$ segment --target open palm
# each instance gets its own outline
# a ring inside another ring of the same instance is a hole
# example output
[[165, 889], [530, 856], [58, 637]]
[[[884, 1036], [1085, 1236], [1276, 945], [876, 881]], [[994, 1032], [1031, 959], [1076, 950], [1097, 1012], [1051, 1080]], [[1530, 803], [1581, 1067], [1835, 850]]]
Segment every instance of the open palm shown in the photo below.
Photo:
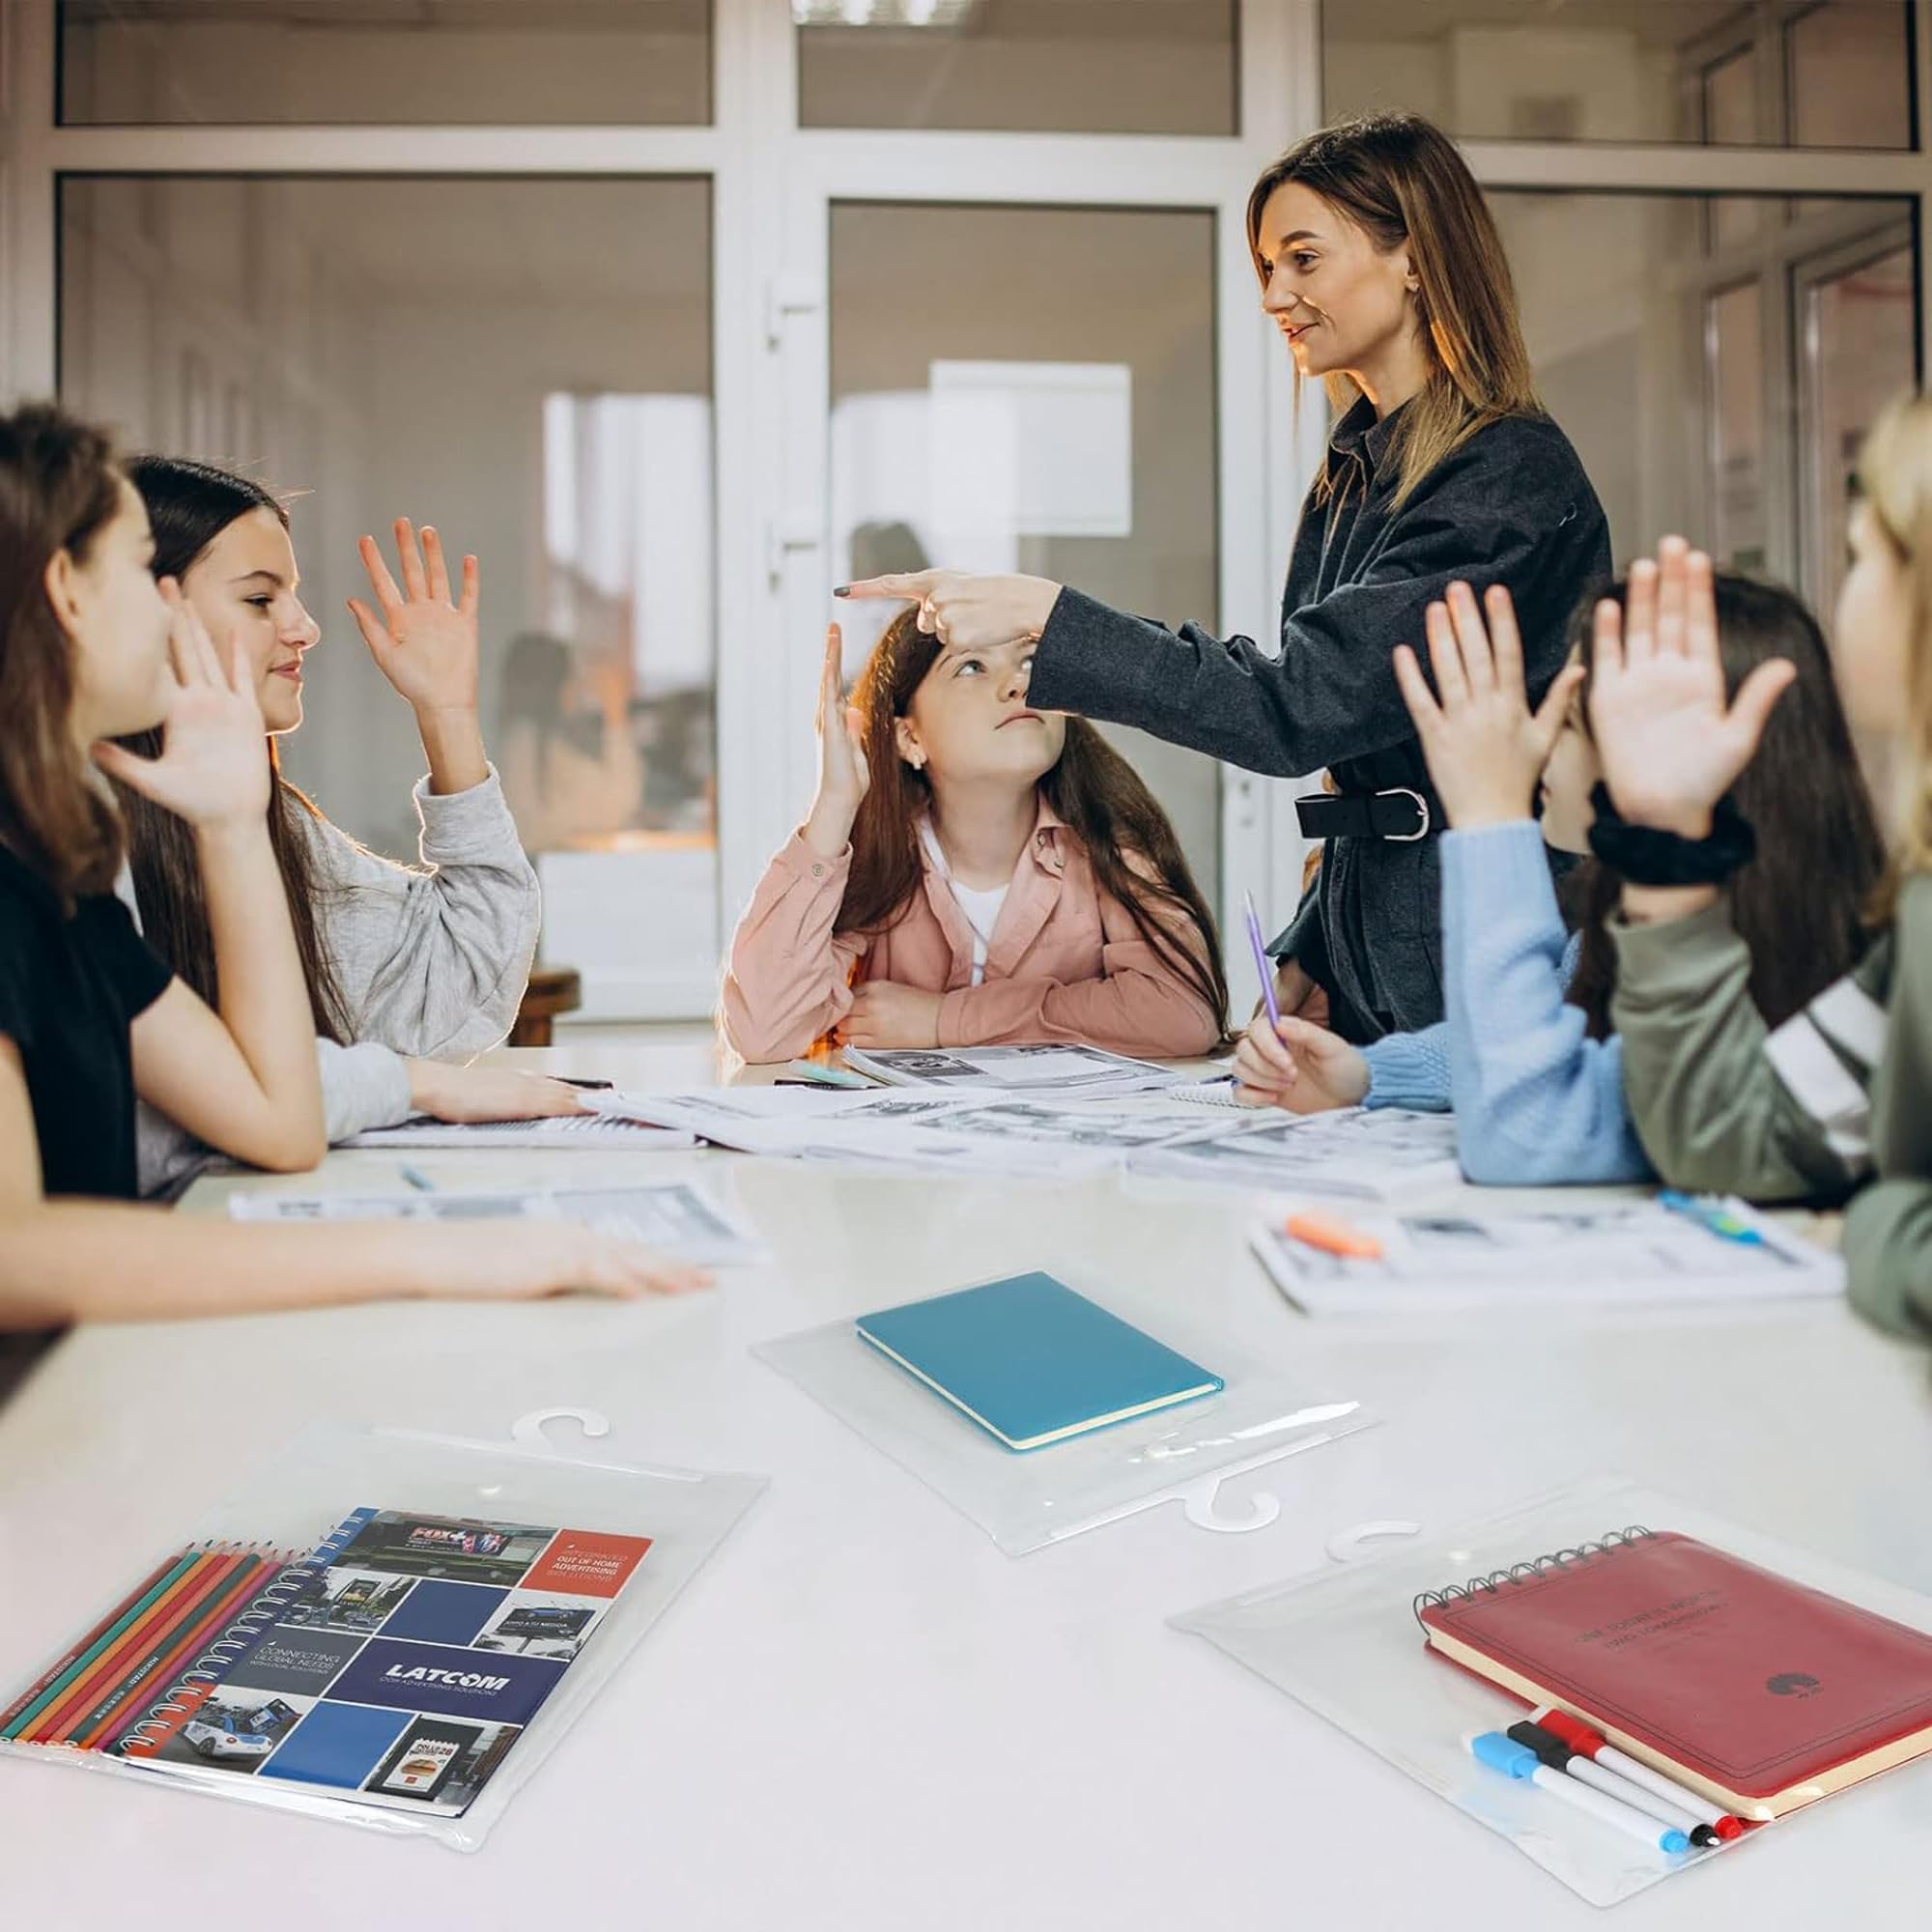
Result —
[[441, 540], [434, 527], [424, 526], [419, 541], [409, 519], [397, 519], [393, 526], [403, 582], [399, 589], [373, 537], [362, 536], [357, 547], [379, 607], [375, 611], [357, 599], [348, 606], [378, 667], [401, 696], [418, 711], [473, 710], [477, 704], [479, 574], [475, 556], [464, 556], [460, 599], [453, 599]]
[[829, 626], [815, 724], [819, 750], [818, 798], [838, 809], [855, 814], [869, 786], [869, 772], [864, 747], [864, 721], [860, 711], [843, 703], [841, 678], [842, 633], [838, 625]]
[[95, 760], [111, 776], [196, 826], [259, 820], [266, 812], [270, 793], [270, 773], [264, 718], [239, 646], [230, 665], [224, 668], [203, 623], [169, 583], [163, 586], [174, 610], [169, 643], [177, 684], [164, 724], [161, 754], [149, 760], [111, 744], [96, 747]]
[[1711, 560], [1674, 537], [1663, 539], [1657, 561], [1641, 560], [1630, 572], [1626, 610], [1605, 598], [1594, 612], [1594, 669], [1588, 708], [1592, 733], [1611, 797], [1624, 819], [1695, 838], [1709, 835], [1714, 808], [1752, 758], [1776, 701], [1797, 673], [1790, 662], [1776, 659], [1755, 668], [1730, 698], [1719, 651]]

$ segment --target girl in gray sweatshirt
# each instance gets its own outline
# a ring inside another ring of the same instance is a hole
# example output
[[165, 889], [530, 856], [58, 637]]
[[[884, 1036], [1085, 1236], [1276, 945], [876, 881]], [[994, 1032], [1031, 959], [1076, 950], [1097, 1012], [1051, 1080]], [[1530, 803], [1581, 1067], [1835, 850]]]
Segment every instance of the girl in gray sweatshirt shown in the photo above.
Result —
[[[339, 829], [277, 774], [270, 815], [270, 838], [290, 899], [317, 1036], [329, 1141], [425, 1113], [448, 1120], [525, 1118], [579, 1111], [575, 1091], [559, 1082], [456, 1064], [499, 1041], [512, 1026], [538, 942], [539, 889], [477, 727], [476, 560], [466, 557], [454, 596], [437, 532], [397, 522], [400, 587], [370, 537], [360, 545], [377, 607], [350, 606], [377, 665], [416, 714], [430, 771], [415, 786], [420, 867], [404, 867], [373, 853]], [[286, 510], [260, 484], [208, 465], [150, 455], [128, 466], [155, 530], [155, 573], [178, 577], [221, 647], [242, 653], [256, 683], [271, 739], [300, 724], [302, 658], [321, 633], [300, 602]], [[151, 944], [212, 1004], [219, 995], [194, 848], [170, 817], [125, 797], [130, 845], [120, 887]], [[209, 1156], [205, 1146], [166, 1118], [144, 1107], [138, 1124], [139, 1182], [146, 1193], [177, 1189]]]

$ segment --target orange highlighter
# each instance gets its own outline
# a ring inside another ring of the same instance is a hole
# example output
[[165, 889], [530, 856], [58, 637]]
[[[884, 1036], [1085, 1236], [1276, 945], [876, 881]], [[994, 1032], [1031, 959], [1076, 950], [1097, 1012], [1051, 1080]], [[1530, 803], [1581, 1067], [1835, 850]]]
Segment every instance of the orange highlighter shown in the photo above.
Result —
[[1292, 1214], [1285, 1221], [1284, 1230], [1293, 1238], [1339, 1258], [1356, 1260], [1380, 1260], [1383, 1255], [1382, 1244], [1376, 1238], [1332, 1218], [1310, 1214]]

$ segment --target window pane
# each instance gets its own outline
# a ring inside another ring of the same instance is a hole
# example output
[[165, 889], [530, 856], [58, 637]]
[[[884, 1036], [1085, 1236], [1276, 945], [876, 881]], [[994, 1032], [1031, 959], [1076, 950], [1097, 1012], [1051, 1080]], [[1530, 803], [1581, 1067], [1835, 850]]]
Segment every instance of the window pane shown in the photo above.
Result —
[[[1702, 139], [1709, 144], [1747, 145], [1757, 140], [1756, 57], [1747, 45], [1706, 68], [1702, 82], [1703, 103]], [[1758, 198], [1736, 196], [1714, 199], [1707, 214], [1713, 253], [1749, 241], [1761, 221], [1776, 213], [1772, 205]]]
[[[1613, 554], [1621, 566], [1665, 532], [1680, 531], [1721, 556], [1799, 586], [1816, 605], [1832, 591], [1813, 543], [1801, 544], [1800, 502], [1822, 456], [1837, 461], [1833, 441], [1869, 418], [1871, 400], [1909, 386], [1914, 379], [1911, 249], [1889, 271], [1908, 293], [1901, 298], [1819, 284], [1814, 311], [1822, 356], [1837, 383], [1801, 412], [1790, 385], [1765, 383], [1769, 322], [1784, 305], [1783, 340], [1805, 342], [1805, 261], [1861, 262], [1894, 249], [1910, 216], [1909, 202], [1812, 198], [1804, 224], [1761, 223], [1755, 273], [1734, 254], [1719, 270], [1701, 255], [1701, 232], [1725, 198], [1680, 195], [1587, 195], [1512, 190], [1490, 192], [1518, 282], [1529, 349], [1545, 402], [1577, 446], [1610, 518]], [[1783, 399], [1767, 417], [1767, 392]]]
[[[75, 410], [110, 421], [128, 446], [207, 457], [289, 492], [305, 601], [325, 634], [309, 665], [303, 725], [283, 743], [286, 769], [340, 826], [385, 854], [413, 857], [417, 831], [408, 788], [424, 765], [412, 715], [376, 668], [343, 605], [366, 591], [355, 540], [403, 515], [438, 525], [454, 552], [474, 551], [482, 577], [482, 700], [486, 737], [529, 850], [546, 852], [546, 957], [584, 973], [587, 1005], [609, 1010], [661, 1009], [678, 973], [702, 979], [718, 952], [714, 817], [709, 185], [693, 180], [69, 179], [62, 184], [62, 390]], [[639, 912], [636, 921], [577, 920], [586, 893]], [[700, 983], [684, 1008], [705, 1011], [710, 988]]]
[[1821, 5], [1793, 21], [1787, 30], [1792, 144], [1803, 147], [1852, 147], [1901, 149], [1912, 147], [1909, 43], [1902, 6], [1867, 0], [1862, 4]]
[[1231, 134], [1236, 131], [1236, 0], [791, 0], [798, 30], [801, 126]]
[[1782, 137], [1800, 145], [1910, 146], [1906, 87], [1911, 63], [1904, 0], [1828, 0], [1790, 27], [1790, 68], [1797, 102], [1759, 98], [1763, 89], [1780, 90], [1787, 58], [1775, 10], [1741, 6], [1738, 0], [1329, 0], [1321, 9], [1325, 112], [1330, 115], [1406, 108], [1424, 113], [1463, 138], [1749, 144]]
[[710, 121], [710, 0], [60, 0], [60, 118], [70, 124], [703, 124]]
[[1807, 419], [1812, 426], [1809, 472], [1805, 503], [1807, 544], [1822, 611], [1830, 616], [1845, 569], [1845, 532], [1854, 469], [1862, 438], [1885, 404], [1913, 384], [1916, 333], [1916, 286], [1912, 249], [1903, 245], [1873, 260], [1836, 270], [1807, 284], [1803, 356]]
[[1764, 364], [1759, 284], [1755, 280], [1717, 296], [1707, 304], [1707, 404], [1710, 429], [1711, 553], [1717, 563], [1750, 574], [1767, 569], [1767, 522], [1764, 484]]
[[[832, 226], [832, 512], [836, 569], [852, 577], [934, 565], [1038, 573], [1162, 621], [1212, 620], [1217, 600], [1213, 218], [1210, 213], [945, 207], [864, 203], [835, 206]], [[1209, 903], [1218, 893], [1219, 779], [1214, 761], [1128, 730], [1106, 726], [1166, 808]], [[848, 671], [855, 671], [893, 611], [852, 605], [844, 615]], [[974, 262], [970, 291], [906, 273], [906, 262], [924, 258]], [[1135, 263], [1135, 299], [1095, 305], [1087, 298], [1126, 261]]]

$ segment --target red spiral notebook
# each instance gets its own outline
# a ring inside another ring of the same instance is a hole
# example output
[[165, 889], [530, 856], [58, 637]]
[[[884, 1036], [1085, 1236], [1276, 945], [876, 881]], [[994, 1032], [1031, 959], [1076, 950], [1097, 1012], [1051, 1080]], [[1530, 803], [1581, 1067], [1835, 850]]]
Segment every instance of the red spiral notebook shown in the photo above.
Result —
[[1417, 1598], [1416, 1610], [1431, 1645], [1445, 1657], [1533, 1703], [1558, 1705], [1601, 1729], [1615, 1745], [1746, 1818], [1770, 1819], [1932, 1750], [1932, 1637], [1683, 1535], [1633, 1527], [1588, 1545]]

